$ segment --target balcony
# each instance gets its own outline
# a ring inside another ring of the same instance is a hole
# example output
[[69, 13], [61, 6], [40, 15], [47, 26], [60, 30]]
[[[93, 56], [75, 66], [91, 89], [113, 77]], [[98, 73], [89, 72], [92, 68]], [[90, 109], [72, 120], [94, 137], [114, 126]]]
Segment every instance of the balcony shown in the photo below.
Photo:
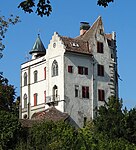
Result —
[[55, 96], [57, 95], [53, 95], [46, 97], [46, 104], [50, 106], [54, 106], [58, 105], [58, 103], [60, 100], [60, 96], [59, 95]]

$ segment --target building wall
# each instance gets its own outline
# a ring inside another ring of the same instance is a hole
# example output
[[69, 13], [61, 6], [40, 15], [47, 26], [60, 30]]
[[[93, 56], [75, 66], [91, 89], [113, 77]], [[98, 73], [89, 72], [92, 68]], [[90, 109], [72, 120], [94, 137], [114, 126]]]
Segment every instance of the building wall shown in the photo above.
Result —
[[[94, 110], [99, 108], [99, 106], [104, 105], [105, 102], [103, 101], [99, 101], [98, 98], [98, 89], [100, 89], [104, 90], [105, 94], [105, 101], [108, 101], [108, 99], [111, 95], [110, 86], [109, 87], [110, 79], [110, 69], [111, 55], [111, 51], [108, 45], [106, 37], [105, 37], [103, 25], [101, 23], [96, 30], [95, 28], [94, 34], [93, 32], [94, 35], [90, 37], [89, 42], [88, 40], [93, 56], [93, 64], [94, 62], [93, 68], [94, 72], [93, 77], [94, 78], [93, 83], [93, 106]], [[103, 65], [104, 67], [104, 76], [98, 76], [98, 69], [97, 71], [98, 64]], [[102, 42], [103, 44], [103, 53], [98, 53], [97, 50], [97, 42]], [[96, 113], [94, 111], [93, 117], [97, 116], [96, 115]], [[103, 34], [100, 33], [100, 29], [101, 30], [103, 31]]]
[[[31, 118], [31, 117], [34, 112], [41, 111], [44, 109], [45, 105], [44, 91], [46, 90], [47, 84], [47, 80], [45, 80], [44, 75], [44, 69], [46, 65], [45, 57], [44, 57], [37, 59], [26, 63], [22, 65], [21, 70], [22, 78], [21, 91], [22, 109], [22, 119], [24, 115], [25, 114]], [[27, 109], [25, 108], [24, 110], [24, 94], [28, 95], [27, 96]], [[28, 85], [24, 86], [24, 75], [25, 71], [27, 74], [27, 84]], [[37, 106], [34, 106], [34, 94], [37, 93]], [[37, 71], [37, 81], [35, 84], [34, 81], [34, 71]], [[30, 114], [28, 114], [28, 111], [30, 111]]]
[[[74, 54], [70, 53], [66, 53], [65, 56], [65, 63], [64, 61], [65, 67], [65, 75], [64, 73], [65, 79], [65, 112], [67, 112], [75, 122], [75, 123], [81, 127], [83, 126], [84, 122], [85, 118], [86, 119], [90, 120], [92, 117], [92, 60], [91, 56], [85, 55]], [[84, 75], [78, 74], [78, 66], [88, 67], [88, 75]], [[83, 98], [82, 95], [82, 86], [86, 86], [89, 87], [89, 98]], [[75, 85], [78, 85], [79, 87], [79, 93], [78, 97], [75, 97]], [[68, 66], [73, 66], [73, 73], [69, 73], [68, 70]]]

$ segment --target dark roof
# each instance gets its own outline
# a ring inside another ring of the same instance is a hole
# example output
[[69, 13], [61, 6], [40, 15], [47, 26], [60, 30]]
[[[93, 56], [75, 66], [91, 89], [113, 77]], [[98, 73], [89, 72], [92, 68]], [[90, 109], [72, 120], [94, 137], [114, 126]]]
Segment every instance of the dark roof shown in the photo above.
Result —
[[60, 38], [61, 38], [63, 42], [66, 47], [66, 51], [74, 52], [79, 53], [87, 54], [91, 54], [90, 50], [89, 52], [89, 47], [88, 42], [81, 40], [79, 40], [75, 38], [63, 37], [65, 36], [60, 36]]
[[35, 113], [32, 115], [32, 120], [49, 120], [56, 121], [63, 120], [64, 121], [70, 116], [66, 113], [64, 113], [58, 110], [54, 107], [49, 107], [49, 108], [43, 111]]
[[31, 127], [33, 127], [31, 126], [39, 122], [39, 120], [35, 120], [27, 119], [21, 119], [19, 120], [21, 124], [21, 126], [25, 127], [29, 127], [27, 128]]
[[34, 44], [32, 49], [29, 53], [31, 54], [36, 52], [43, 53], [45, 54], [46, 52], [46, 50], [40, 38], [40, 37], [39, 33], [38, 36]]
[[43, 111], [35, 113], [32, 115], [32, 119], [21, 119], [19, 120], [22, 126], [25, 127], [33, 127], [31, 126], [37, 123], [39, 123], [43, 121], [62, 121], [60, 120], [64, 121], [68, 119], [69, 117], [70, 116], [66, 113], [64, 113], [58, 110], [54, 107], [49, 107], [49, 108]]

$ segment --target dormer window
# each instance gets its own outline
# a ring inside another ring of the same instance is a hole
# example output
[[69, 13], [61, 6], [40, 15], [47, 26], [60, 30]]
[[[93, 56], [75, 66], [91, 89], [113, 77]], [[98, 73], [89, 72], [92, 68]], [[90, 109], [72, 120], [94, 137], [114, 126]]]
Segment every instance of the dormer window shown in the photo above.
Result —
[[75, 42], [70, 42], [70, 44], [74, 47], [79, 47], [79, 44]]
[[52, 77], [57, 76], [58, 76], [58, 64], [56, 60], [54, 60], [52, 64]]

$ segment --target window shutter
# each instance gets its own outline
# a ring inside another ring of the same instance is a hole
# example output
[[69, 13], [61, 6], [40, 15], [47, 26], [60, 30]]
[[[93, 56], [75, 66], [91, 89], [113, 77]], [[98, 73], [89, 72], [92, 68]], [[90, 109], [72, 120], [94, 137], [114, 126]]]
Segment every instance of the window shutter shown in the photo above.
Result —
[[100, 101], [104, 101], [105, 99], [105, 94], [104, 90], [98, 89], [98, 100]]
[[86, 87], [82, 86], [82, 97], [85, 98], [85, 88]]
[[34, 106], [38, 105], [37, 104], [37, 93], [35, 93], [34, 96]]
[[74, 71], [72, 70], [73, 68], [73, 66], [68, 66], [68, 72], [71, 73]]
[[97, 42], [97, 52], [99, 53], [103, 53], [103, 43], [101, 42]]
[[98, 76], [104, 76], [104, 66], [103, 65], [99, 65], [98, 63], [97, 70], [98, 72]]
[[86, 98], [89, 98], [89, 87], [86, 87]]
[[88, 68], [85, 68], [85, 75], [88, 75]]

